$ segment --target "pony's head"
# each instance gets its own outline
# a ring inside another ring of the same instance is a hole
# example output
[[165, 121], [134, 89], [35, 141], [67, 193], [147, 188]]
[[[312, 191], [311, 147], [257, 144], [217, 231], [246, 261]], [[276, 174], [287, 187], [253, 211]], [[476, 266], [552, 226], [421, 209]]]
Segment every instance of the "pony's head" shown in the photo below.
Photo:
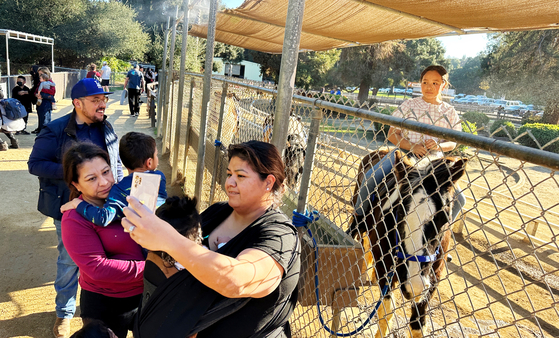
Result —
[[397, 273], [400, 281], [403, 286], [402, 291], [407, 299], [418, 298], [431, 287], [430, 272], [435, 261], [441, 258], [443, 253], [440, 247], [442, 236], [451, 220], [451, 210], [456, 197], [455, 184], [465, 173], [467, 159], [455, 157], [430, 158], [415, 162], [396, 152], [395, 177], [397, 189], [392, 190], [388, 199], [382, 207], [383, 213], [392, 213], [395, 218], [397, 233], [395, 244], [400, 252]]

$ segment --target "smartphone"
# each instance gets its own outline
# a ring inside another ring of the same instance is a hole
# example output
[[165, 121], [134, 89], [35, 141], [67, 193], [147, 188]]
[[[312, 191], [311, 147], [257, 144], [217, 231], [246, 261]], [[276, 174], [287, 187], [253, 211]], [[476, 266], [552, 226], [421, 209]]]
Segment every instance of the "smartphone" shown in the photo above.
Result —
[[143, 173], [135, 172], [132, 178], [132, 184], [131, 188], [130, 195], [136, 198], [153, 212], [155, 211], [159, 189], [161, 177], [160, 175], [156, 174]]

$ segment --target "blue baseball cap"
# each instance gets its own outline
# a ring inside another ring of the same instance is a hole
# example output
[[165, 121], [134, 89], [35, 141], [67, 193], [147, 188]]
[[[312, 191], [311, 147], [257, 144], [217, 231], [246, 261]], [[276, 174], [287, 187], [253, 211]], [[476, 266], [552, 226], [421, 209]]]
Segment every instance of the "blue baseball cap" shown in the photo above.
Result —
[[78, 98], [96, 95], [101, 94], [108, 95], [114, 92], [105, 92], [99, 82], [93, 78], [84, 78], [77, 83], [72, 87], [71, 94], [71, 100]]

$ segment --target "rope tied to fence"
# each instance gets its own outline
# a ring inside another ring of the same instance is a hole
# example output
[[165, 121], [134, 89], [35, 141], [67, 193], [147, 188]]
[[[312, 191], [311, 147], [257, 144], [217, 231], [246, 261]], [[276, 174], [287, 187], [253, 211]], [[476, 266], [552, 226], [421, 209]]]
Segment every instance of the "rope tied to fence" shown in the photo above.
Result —
[[387, 276], [388, 280], [383, 288], [379, 299], [373, 310], [360, 327], [348, 333], [342, 333], [336, 332], [327, 326], [322, 316], [320, 305], [320, 294], [319, 289], [318, 268], [319, 262], [318, 245], [308, 225], [310, 223], [316, 222], [320, 218], [320, 214], [316, 210], [309, 213], [306, 209], [304, 213], [300, 213], [295, 210], [293, 212], [292, 222], [295, 227], [304, 227], [312, 240], [314, 248], [315, 260], [314, 273], [314, 277], [316, 301], [317, 310], [319, 319], [322, 326], [328, 333], [333, 334], [339, 337], [347, 337], [355, 335], [364, 329], [376, 314], [384, 298], [389, 290], [393, 275], [394, 275], [394, 271], [390, 271]]

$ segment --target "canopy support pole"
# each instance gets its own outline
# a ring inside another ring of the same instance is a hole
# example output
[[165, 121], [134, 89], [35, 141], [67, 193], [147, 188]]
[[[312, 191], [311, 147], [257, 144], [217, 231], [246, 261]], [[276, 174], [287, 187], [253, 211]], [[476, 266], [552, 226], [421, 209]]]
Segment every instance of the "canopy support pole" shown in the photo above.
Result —
[[304, 11], [305, 0], [289, 0], [286, 19], [284, 41], [283, 45], [278, 87], [277, 103], [273, 129], [272, 142], [278, 149], [281, 155], [286, 144], [287, 140], [290, 114], [297, 66]]
[[158, 102], [157, 107], [157, 118], [158, 122], [157, 131], [157, 136], [160, 137], [162, 136], [162, 123], [163, 118], [162, 114], [163, 110], [163, 105], [165, 105], [164, 97], [165, 93], [166, 73], [167, 51], [169, 36], [170, 26], [170, 22], [171, 18], [169, 15], [167, 23], [167, 27], [165, 31], [165, 36], [163, 56], [162, 69], [160, 73], [158, 79], [158, 89], [157, 98]]
[[211, 0], [210, 4], [206, 51], [206, 58], [204, 66], [204, 72], [203, 89], [201, 113], [200, 122], [197, 164], [195, 187], [195, 195], [199, 204], [202, 201], [201, 196], [205, 164], [205, 156], [206, 134], [208, 108], [210, 100], [212, 68], [213, 68], [213, 58], [215, 41], [216, 21], [217, 11], [219, 4], [219, 0]]
[[10, 74], [11, 76], [10, 69], [9, 49], [9, 34], [6, 34], [6, 58], [7, 76], [7, 93], [3, 93], [5, 98], [9, 97], [9, 93], [11, 93], [10, 82]]
[[173, 144], [173, 151], [172, 178], [171, 182], [173, 183], [177, 180], [179, 148], [182, 122], [183, 100], [185, 81], [185, 65], [187, 46], [189, 18], [189, 6], [190, 0], [183, 0], [183, 7], [184, 15], [183, 22], [182, 43], [181, 54], [180, 69], [179, 82], [177, 106], [175, 132]]

